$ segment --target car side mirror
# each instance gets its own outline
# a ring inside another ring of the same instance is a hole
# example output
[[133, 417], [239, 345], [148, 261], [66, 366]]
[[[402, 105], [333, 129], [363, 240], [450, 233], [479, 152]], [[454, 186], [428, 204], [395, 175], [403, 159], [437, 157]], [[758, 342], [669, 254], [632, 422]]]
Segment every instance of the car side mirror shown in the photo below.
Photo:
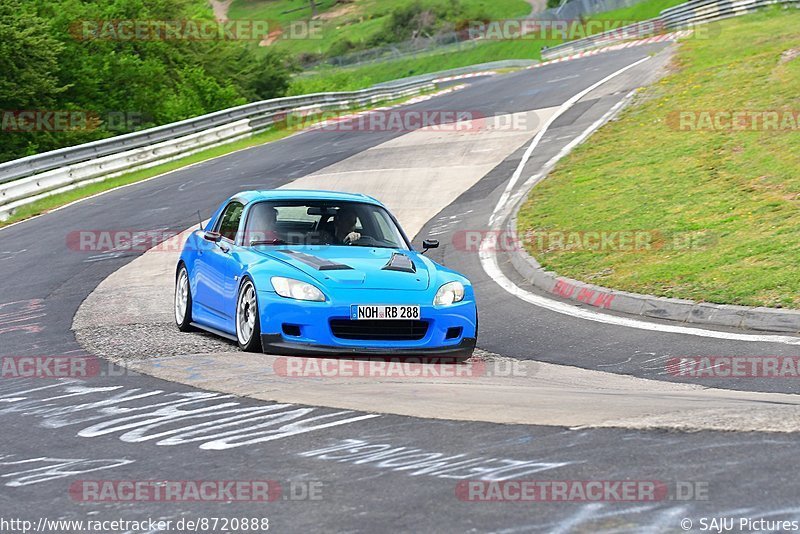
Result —
[[439, 246], [439, 240], [427, 239], [423, 241], [423, 253], [427, 252], [430, 249], [438, 248]]
[[211, 231], [210, 231], [203, 233], [203, 238], [208, 241], [215, 243], [219, 243], [221, 241], [222, 237], [220, 233]]

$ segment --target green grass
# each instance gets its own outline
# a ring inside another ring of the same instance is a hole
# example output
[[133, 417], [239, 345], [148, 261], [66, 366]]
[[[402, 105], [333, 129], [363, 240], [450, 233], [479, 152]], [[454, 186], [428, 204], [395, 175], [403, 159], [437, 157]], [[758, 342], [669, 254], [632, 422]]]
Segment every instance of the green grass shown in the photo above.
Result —
[[631, 21], [638, 21], [651, 19], [657, 17], [662, 10], [679, 5], [686, 2], [686, 0], [647, 0], [632, 6], [602, 13], [596, 15], [590, 18], [598, 20]]
[[[318, 20], [322, 20], [321, 39], [280, 39], [271, 46], [295, 55], [303, 52], [325, 54], [338, 39], [346, 38], [355, 43], [364, 42], [381, 31], [394, 8], [412, 3], [418, 0], [356, 0], [346, 3], [337, 3], [333, 0], [318, 0]], [[234, 0], [227, 15], [231, 19], [269, 20], [278, 22], [282, 28], [287, 29], [293, 21], [310, 21], [311, 13], [308, 0]], [[469, 21], [472, 17], [487, 16], [493, 19], [513, 18], [527, 15], [530, 11], [530, 5], [524, 0], [460, 0], [460, 4], [464, 7], [464, 17]], [[444, 0], [420, 0], [424, 5], [436, 2], [441, 4]]]
[[[7, 219], [0, 222], [0, 228], [35, 216], [84, 198], [122, 186], [135, 183], [197, 163], [208, 160], [240, 150], [278, 140], [298, 132], [296, 128], [288, 128], [276, 125], [271, 128], [247, 138], [198, 152], [192, 155], [149, 168], [131, 172], [112, 178], [46, 197], [20, 207]], [[413, 97], [404, 98], [374, 103], [370, 106], [352, 107], [350, 111], [366, 110], [373, 107], [398, 104]], [[305, 117], [295, 124], [302, 126], [311, 126], [325, 117]]]
[[[800, 131], [679, 131], [674, 125], [674, 113], [682, 111], [725, 110], [800, 110], [800, 58], [781, 63], [782, 52], [800, 48], [800, 12], [772, 10], [721, 22], [717, 39], [690, 39], [681, 44], [672, 73], [644, 91], [638, 104], [628, 109], [560, 163], [550, 177], [532, 191], [519, 216], [519, 231], [657, 231], [665, 238], [650, 250], [530, 250], [546, 268], [573, 278], [623, 290], [718, 303], [800, 308]], [[674, 237], [701, 236], [696, 246], [670, 246]]]

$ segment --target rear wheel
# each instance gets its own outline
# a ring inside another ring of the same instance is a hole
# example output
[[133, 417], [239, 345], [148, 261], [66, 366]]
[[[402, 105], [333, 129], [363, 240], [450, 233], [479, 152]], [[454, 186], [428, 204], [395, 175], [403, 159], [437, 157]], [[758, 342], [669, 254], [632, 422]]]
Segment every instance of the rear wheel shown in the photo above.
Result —
[[185, 265], [181, 265], [176, 278], [175, 297], [174, 301], [175, 321], [180, 331], [187, 332], [192, 330], [191, 324], [192, 320], [192, 316], [191, 312], [192, 306], [192, 301], [188, 273]]
[[236, 312], [236, 330], [238, 343], [240, 348], [248, 352], [261, 352], [260, 322], [255, 285], [248, 278], [242, 285], [237, 301]]

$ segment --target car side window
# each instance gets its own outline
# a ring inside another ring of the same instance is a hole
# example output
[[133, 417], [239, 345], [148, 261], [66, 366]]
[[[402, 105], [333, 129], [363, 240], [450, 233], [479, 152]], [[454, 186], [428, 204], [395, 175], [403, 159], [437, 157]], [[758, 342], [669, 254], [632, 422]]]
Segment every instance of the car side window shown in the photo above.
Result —
[[225, 209], [220, 219], [217, 231], [225, 238], [230, 240], [235, 241], [244, 207], [240, 202], [232, 201]]

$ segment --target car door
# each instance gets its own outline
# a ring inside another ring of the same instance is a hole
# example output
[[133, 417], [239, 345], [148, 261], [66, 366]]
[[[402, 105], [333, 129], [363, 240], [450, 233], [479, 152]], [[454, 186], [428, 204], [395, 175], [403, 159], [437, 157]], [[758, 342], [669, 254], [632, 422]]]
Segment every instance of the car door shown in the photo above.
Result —
[[241, 222], [244, 207], [242, 203], [235, 200], [230, 202], [223, 211], [213, 230], [222, 236], [219, 242], [206, 247], [198, 254], [195, 265], [197, 277], [196, 303], [198, 308], [197, 320], [211, 327], [230, 333], [235, 334], [234, 320], [236, 292], [238, 286], [235, 273], [239, 273], [238, 262], [232, 255]]

